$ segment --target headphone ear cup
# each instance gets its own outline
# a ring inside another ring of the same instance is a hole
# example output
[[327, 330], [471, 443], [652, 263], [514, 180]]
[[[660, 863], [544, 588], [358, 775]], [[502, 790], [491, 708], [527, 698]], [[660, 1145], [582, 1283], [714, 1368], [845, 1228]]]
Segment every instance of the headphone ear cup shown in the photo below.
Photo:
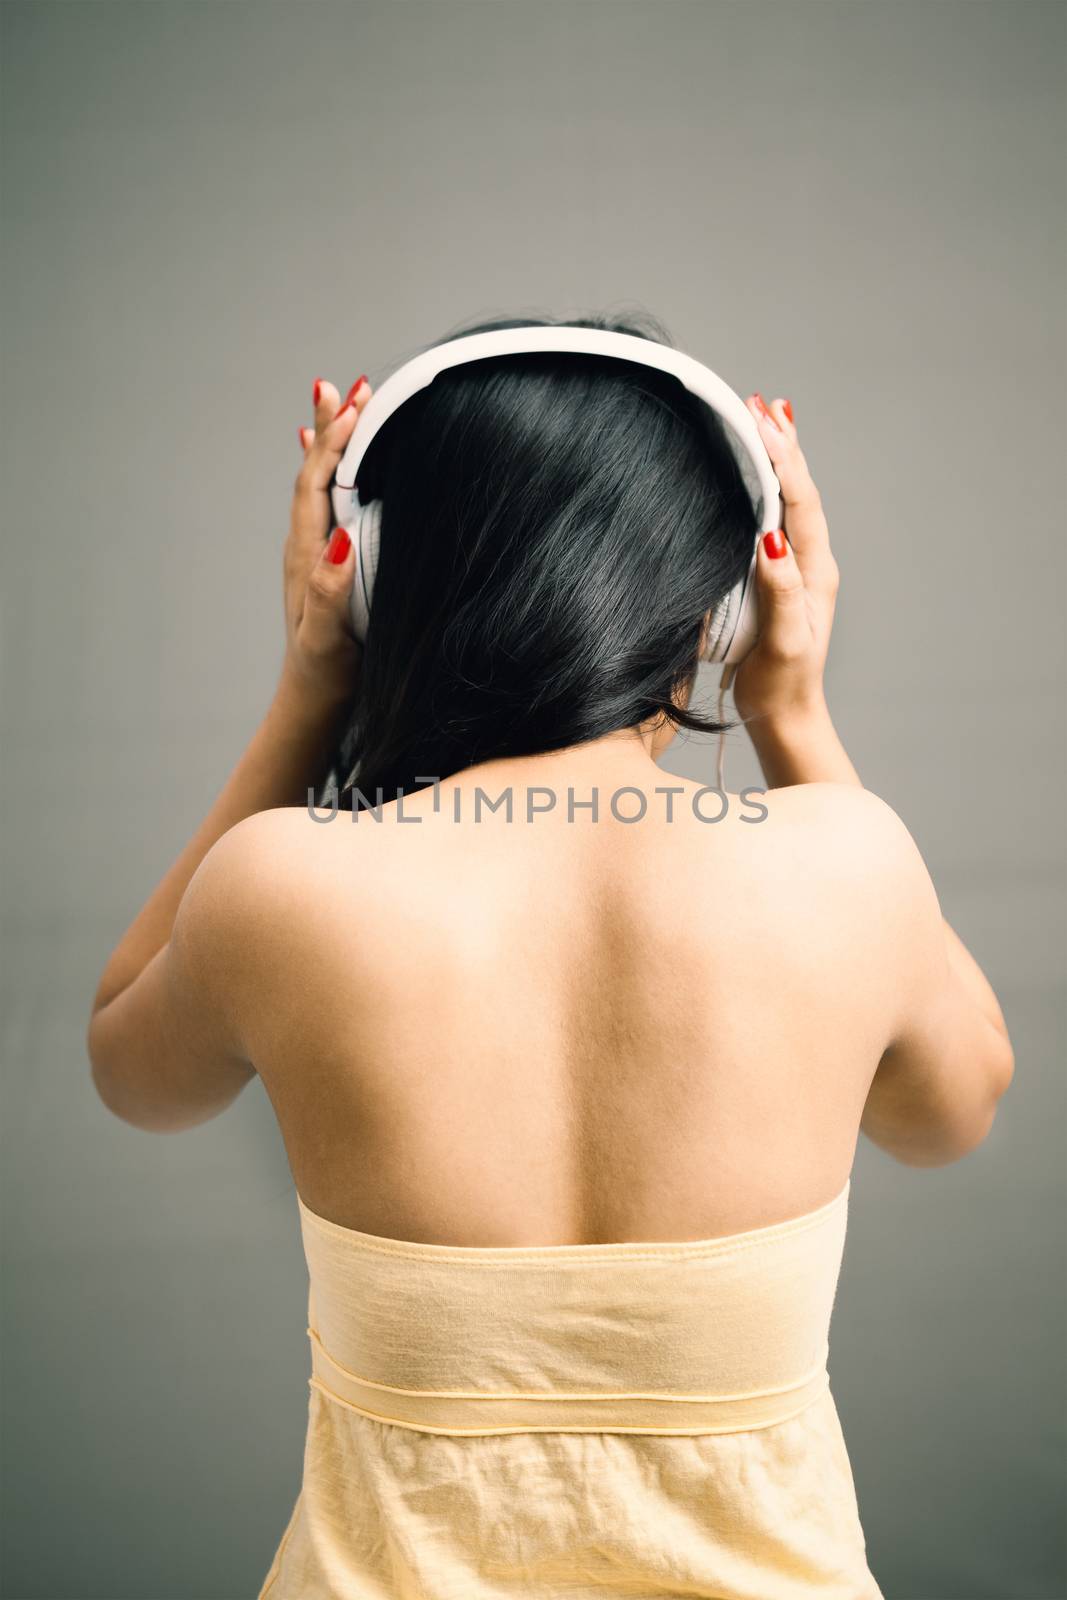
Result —
[[714, 610], [710, 619], [706, 643], [701, 659], [704, 663], [715, 663], [721, 659], [722, 640], [735, 590], [730, 593]]
[[702, 659], [708, 663], [732, 664], [740, 661], [756, 642], [757, 613], [756, 606], [756, 577], [757, 553], [755, 550], [745, 577], [728, 594], [715, 611], [709, 629], [707, 646]]
[[756, 644], [758, 633], [757, 577], [757, 553], [755, 550], [745, 578], [735, 592], [737, 600], [732, 619], [731, 635], [728, 641], [724, 635], [722, 662], [731, 665], [738, 664]]
[[356, 555], [356, 568], [351, 599], [352, 622], [356, 638], [363, 644], [366, 640], [369, 627], [371, 606], [380, 550], [381, 516], [382, 501], [374, 500], [360, 507], [356, 519], [350, 532]]
[[724, 663], [734, 637], [738, 616], [740, 612], [745, 584], [744, 580], [732, 588], [716, 608], [712, 616], [703, 660], [710, 663]]

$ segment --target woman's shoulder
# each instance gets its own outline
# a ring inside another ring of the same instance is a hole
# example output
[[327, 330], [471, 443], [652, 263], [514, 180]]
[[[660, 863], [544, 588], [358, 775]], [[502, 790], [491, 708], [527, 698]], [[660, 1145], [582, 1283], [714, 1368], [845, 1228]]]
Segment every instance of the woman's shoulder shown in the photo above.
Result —
[[[202, 861], [197, 876], [210, 876], [219, 901], [228, 904], [232, 915], [253, 924], [263, 912], [283, 911], [294, 920], [302, 909], [317, 917], [340, 896], [347, 898], [356, 883], [367, 896], [379, 880], [397, 883], [412, 852], [396, 842], [402, 832], [405, 842], [424, 830], [397, 827], [388, 823], [356, 825], [349, 811], [313, 813], [307, 805], [275, 807], [240, 820], [218, 840]], [[425, 864], [426, 851], [413, 853]]]
[[257, 812], [237, 822], [219, 838], [205, 857], [201, 866], [210, 862], [216, 875], [238, 882], [251, 872], [264, 886], [292, 866], [301, 864], [318, 833], [307, 806], [285, 806]]
[[315, 822], [306, 806], [274, 807], [242, 819], [221, 836], [203, 858], [186, 891], [189, 914], [197, 919], [217, 950], [239, 951], [253, 989], [277, 975], [298, 982], [336, 942], [338, 927], [388, 903], [389, 874], [369, 831], [350, 826], [348, 813], [338, 812], [332, 827]]
[[352, 827], [350, 814], [344, 811], [315, 813], [306, 805], [276, 807], [255, 813], [234, 824], [211, 848], [200, 867], [208, 866], [217, 881], [235, 892], [282, 893], [294, 880], [305, 885], [318, 871], [334, 872], [340, 846], [366, 840], [370, 830]]
[[858, 784], [820, 782], [800, 784], [767, 791], [762, 802], [768, 813], [768, 821], [782, 836], [792, 836], [804, 853], [828, 868], [836, 861], [863, 877], [892, 876], [918, 857], [917, 847], [908, 829], [896, 811], [882, 797]]
[[873, 834], [888, 836], [908, 832], [899, 816], [884, 799], [859, 784], [835, 782], [815, 782], [794, 785], [765, 791], [763, 801], [772, 815], [780, 816], [784, 822], [800, 827], [845, 830], [845, 837], [869, 837]]
[[769, 839], [777, 839], [778, 848], [766, 852], [769, 873], [781, 881], [785, 896], [800, 894], [813, 910], [822, 910], [837, 929], [866, 930], [880, 941], [881, 954], [888, 960], [906, 951], [913, 928], [927, 921], [936, 897], [925, 862], [907, 826], [889, 803], [860, 784], [809, 783], [768, 791], [763, 803], [768, 812]]

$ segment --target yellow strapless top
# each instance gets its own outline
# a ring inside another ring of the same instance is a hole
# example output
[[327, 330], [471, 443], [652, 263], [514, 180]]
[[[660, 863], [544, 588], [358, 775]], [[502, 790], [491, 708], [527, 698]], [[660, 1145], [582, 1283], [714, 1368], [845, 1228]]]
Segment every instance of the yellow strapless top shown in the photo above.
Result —
[[782, 1600], [883, 1600], [866, 1559], [853, 1479], [827, 1372], [829, 1324], [843, 1256], [850, 1183], [819, 1210], [770, 1226], [711, 1240], [512, 1248], [429, 1245], [370, 1235], [327, 1221], [298, 1200], [309, 1279], [310, 1398], [302, 1488], [257, 1600], [497, 1600], [535, 1596]]

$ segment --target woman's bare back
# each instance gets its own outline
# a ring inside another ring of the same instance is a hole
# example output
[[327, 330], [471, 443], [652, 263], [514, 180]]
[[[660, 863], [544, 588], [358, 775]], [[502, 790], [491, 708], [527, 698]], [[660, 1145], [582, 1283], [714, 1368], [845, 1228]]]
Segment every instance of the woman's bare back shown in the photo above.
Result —
[[[865, 1098], [890, 1032], [892, 975], [883, 958], [889, 936], [866, 889], [867, 794], [824, 784], [779, 791], [746, 805], [734, 794], [722, 822], [699, 821], [692, 803], [702, 785], [660, 773], [661, 785], [681, 788], [670, 803], [644, 771], [645, 817], [629, 824], [611, 814], [610, 795], [635, 775], [605, 763], [595, 768], [574, 752], [472, 769], [434, 791], [428, 788], [383, 811], [316, 825], [304, 810], [268, 812], [256, 822], [269, 838], [269, 913], [259, 918], [243, 984], [246, 1038], [278, 1117], [298, 1191], [313, 1211], [360, 1231], [432, 1243], [499, 1246], [717, 1237], [813, 1210], [839, 1194], [851, 1169]], [[555, 808], [526, 820], [526, 785], [551, 787]], [[476, 785], [495, 798], [511, 785], [514, 815], [474, 806]], [[598, 787], [599, 819], [582, 808], [567, 818], [567, 788], [585, 798]], [[634, 816], [641, 799], [631, 791], [618, 797], [620, 814]], [[703, 817], [719, 814], [717, 797], [697, 798]]]

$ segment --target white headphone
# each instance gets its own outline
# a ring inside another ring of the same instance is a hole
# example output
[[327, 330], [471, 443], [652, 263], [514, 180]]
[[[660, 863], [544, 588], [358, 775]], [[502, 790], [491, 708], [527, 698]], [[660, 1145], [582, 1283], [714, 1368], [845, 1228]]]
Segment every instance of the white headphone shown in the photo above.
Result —
[[[780, 486], [754, 420], [740, 397], [709, 368], [671, 347], [630, 334], [564, 325], [540, 325], [469, 334], [425, 350], [397, 369], [370, 398], [359, 417], [330, 488], [335, 522], [349, 533], [356, 551], [356, 573], [352, 596], [352, 619], [357, 640], [365, 641], [379, 555], [382, 502], [378, 499], [361, 506], [356, 487], [357, 472], [368, 447], [382, 425], [402, 404], [447, 368], [486, 358], [536, 352], [575, 352], [621, 359], [671, 374], [718, 415], [741, 471], [763, 533], [781, 527]], [[748, 571], [715, 611], [703, 660], [731, 665], [741, 660], [756, 640], [755, 550]]]

